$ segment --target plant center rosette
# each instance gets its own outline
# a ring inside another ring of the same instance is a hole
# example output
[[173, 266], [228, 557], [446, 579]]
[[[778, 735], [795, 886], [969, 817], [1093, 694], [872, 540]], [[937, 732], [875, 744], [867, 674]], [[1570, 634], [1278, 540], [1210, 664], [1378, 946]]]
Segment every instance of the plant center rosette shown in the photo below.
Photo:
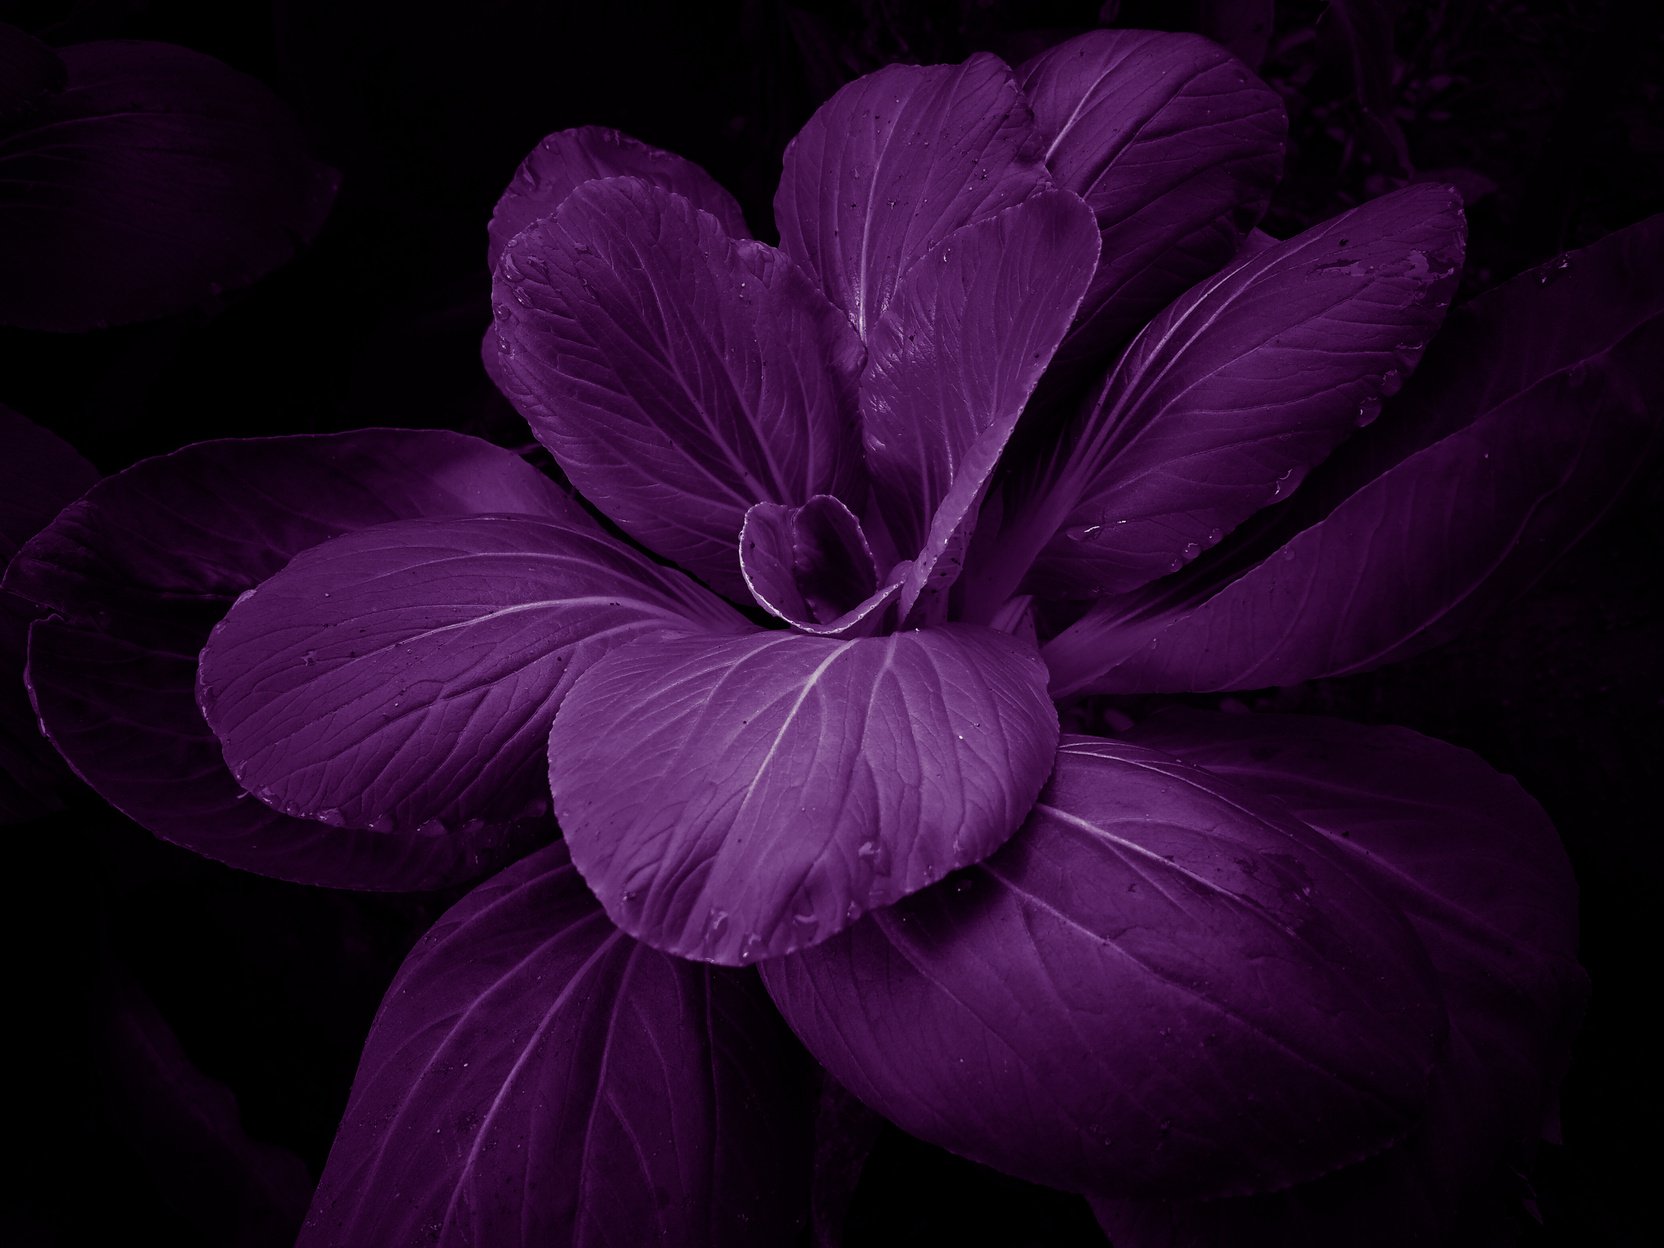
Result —
[[110, 477], [23, 548], [6, 585], [52, 613], [33, 626], [28, 679], [51, 740], [89, 784], [157, 834], [248, 869], [335, 886], [420, 889], [497, 871], [455, 906], [407, 959], [378, 1016], [302, 1242], [788, 1244], [807, 1214], [813, 1076], [790, 1032], [834, 1079], [904, 1130], [1012, 1175], [1085, 1195], [1115, 1244], [1400, 1243], [1442, 1233], [1542, 1125], [1582, 1003], [1574, 885], [1553, 829], [1525, 791], [1469, 753], [1407, 731], [1296, 716], [1167, 709], [1112, 737], [1060, 732], [1057, 705], [1083, 695], [1210, 694], [1351, 673], [1417, 653], [1516, 595], [1605, 511], [1656, 439], [1660, 223], [1641, 223], [1447, 314], [1465, 245], [1459, 196], [1444, 185], [1408, 185], [1280, 242], [1254, 230], [1280, 172], [1285, 121], [1278, 97], [1223, 51], [1196, 37], [1114, 31], [1074, 38], [1014, 70], [988, 54], [951, 66], [891, 66], [841, 89], [790, 144], [774, 205], [779, 247], [752, 238], [736, 202], [695, 165], [603, 128], [554, 133], [525, 160], [490, 222], [495, 314], [484, 363], [583, 501], [510, 454], [454, 434], [385, 431], [195, 446]]

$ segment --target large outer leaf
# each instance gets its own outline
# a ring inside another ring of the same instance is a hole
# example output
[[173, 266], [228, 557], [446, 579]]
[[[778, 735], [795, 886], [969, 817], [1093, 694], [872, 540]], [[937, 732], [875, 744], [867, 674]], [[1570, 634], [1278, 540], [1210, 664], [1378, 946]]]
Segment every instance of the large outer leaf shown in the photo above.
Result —
[[135, 466], [98, 484], [23, 549], [7, 573], [8, 589], [57, 613], [32, 629], [28, 673], [31, 694], [52, 743], [86, 782], [118, 809], [164, 839], [238, 867], [303, 883], [379, 889], [423, 888], [470, 876], [518, 851], [537, 829], [476, 828], [466, 835], [414, 838], [347, 830], [281, 815], [249, 797], [233, 779], [195, 700], [198, 652], [233, 599], [283, 567], [293, 555], [337, 534], [413, 515], [497, 511], [534, 512], [572, 524], [587, 524], [583, 514], [546, 478], [509, 452], [454, 433], [377, 430], [334, 435], [204, 443]]
[[961, 226], [983, 219], [1049, 185], [1032, 116], [1007, 66], [992, 55], [978, 53], [960, 65], [891, 65], [846, 85], [821, 107], [787, 147], [774, 209], [783, 250], [810, 273], [865, 339], [887, 307], [898, 282], [909, 267]]
[[1453, 1039], [1424, 1126], [1389, 1154], [1274, 1196], [1202, 1204], [1099, 1201], [1098, 1215], [1117, 1243], [1205, 1248], [1264, 1244], [1287, 1248], [1394, 1248], [1401, 1244], [1447, 1242], [1452, 1221], [1472, 1192], [1512, 1162], [1515, 1149], [1535, 1138], [1565, 1063], [1588, 984], [1575, 960], [1577, 896], [1569, 865], [1547, 817], [1519, 787], [1467, 752], [1399, 728], [1372, 728], [1309, 716], [1225, 715], [1178, 711], [1141, 723], [1129, 739], [1184, 758], [1280, 802], [1324, 834], [1400, 906], [1430, 955], [1449, 1014]]
[[1459, 197], [1448, 187], [1422, 185], [1389, 194], [1249, 256], [1182, 297], [1135, 338], [1096, 398], [1028, 485], [1000, 558], [1015, 576], [1023, 553], [1045, 542], [1030, 583], [1052, 593], [1080, 597], [1129, 590], [1177, 569], [1259, 509], [1292, 491], [1306, 472], [1379, 411], [1383, 398], [1397, 390], [1441, 320], [1456, 283], [1465, 235]]
[[1422, 951], [1399, 915], [1346, 867], [1318, 835], [1250, 791], [1154, 750], [1090, 738], [1064, 738], [1054, 776], [1019, 835], [988, 861], [866, 920], [813, 950], [763, 964], [764, 980], [793, 1030], [844, 1085], [907, 1131], [1020, 1177], [1084, 1192], [1207, 1197], [1284, 1187], [1378, 1152], [1408, 1132], [1421, 1110], [1443, 1034], [1443, 1016]]
[[1281, 174], [1287, 120], [1279, 96], [1224, 50], [1195, 35], [1105, 30], [1089, 32], [1046, 51], [1020, 67], [1019, 80], [1046, 143], [1045, 161], [1056, 184], [1082, 195], [1093, 210], [1102, 236], [1102, 255], [1076, 323], [1059, 352], [1058, 368], [1073, 372], [1096, 368], [1164, 306], [1231, 259], [1245, 235], [1258, 221]]
[[1074, 194], [1051, 190], [955, 232], [906, 272], [868, 340], [869, 361], [861, 383], [862, 437], [877, 502], [900, 554], [916, 557], [905, 582], [900, 609], [906, 613], [928, 588], [938, 594], [956, 578], [978, 505], [1023, 409], [1075, 313], [1099, 251], [1091, 214]]
[[379, 831], [439, 835], [466, 823], [509, 821], [548, 813], [543, 750], [556, 709], [578, 676], [609, 650], [641, 636], [688, 630], [736, 631], [745, 620], [709, 592], [598, 531], [525, 516], [475, 516], [395, 522], [337, 538], [300, 554], [282, 571], [239, 598], [211, 635], [199, 663], [199, 700], [238, 781], [257, 797], [285, 813]]
[[744, 216], [733, 198], [700, 167], [676, 155], [653, 147], [611, 128], [585, 126], [551, 133], [527, 155], [495, 206], [489, 226], [488, 262], [494, 269], [504, 248], [519, 232], [536, 221], [553, 215], [572, 190], [588, 181], [631, 175], [685, 197], [696, 207], [715, 215], [728, 237], [746, 237]]
[[707, 967], [659, 954], [614, 930], [584, 888], [562, 845], [555, 843], [476, 889], [445, 915], [411, 953], [385, 997], [366, 1046], [346, 1113], [301, 1238], [301, 1248], [394, 1244], [679, 1248], [774, 1248], [792, 1242], [807, 1203], [808, 1093], [800, 1058], [750, 973]]
[[1345, 448], [1258, 530], [1142, 599], [1103, 602], [1046, 647], [1055, 693], [1256, 688], [1361, 670], [1413, 655], [1454, 636], [1476, 618], [1519, 595], [1600, 518], [1657, 449], [1664, 380], [1655, 363], [1664, 349], [1664, 217], [1655, 217], [1516, 279], [1460, 309], [1387, 419]]
[[618, 926], [667, 952], [732, 965], [808, 947], [847, 926], [864, 912], [890, 903], [995, 850], [1020, 824], [1052, 765], [1058, 726], [1033, 650], [992, 629], [949, 627], [844, 641], [790, 634], [644, 640], [610, 654], [578, 681], [556, 719], [550, 743], [553, 803], [579, 868]]
[[260, 83], [203, 54], [162, 43], [111, 40], [60, 49], [69, 84], [40, 102], [22, 126], [0, 135], [0, 323], [35, 329], [74, 331], [159, 316], [201, 305], [224, 289], [246, 285], [284, 262], [320, 228], [334, 197], [336, 175], [312, 161], [292, 112]]
[[[42, 815], [58, 806], [54, 788], [68, 777], [51, 748], [42, 737], [23, 682], [27, 633], [35, 610], [24, 599], [0, 589], [0, 824]], [[0, 443], [8, 449], [0, 459], [0, 568], [14, 556], [23, 543], [98, 480], [97, 470], [65, 442], [0, 403]]]
[[738, 599], [747, 596], [737, 563], [737, 539], [745, 511], [759, 501], [798, 505], [823, 492], [860, 504], [861, 474], [855, 387], [862, 349], [846, 323], [781, 252], [751, 240], [730, 240], [717, 220], [676, 195], [635, 178], [587, 183], [569, 196], [555, 215], [520, 234], [505, 251], [494, 278], [500, 357], [497, 379], [582, 493], [634, 537]]

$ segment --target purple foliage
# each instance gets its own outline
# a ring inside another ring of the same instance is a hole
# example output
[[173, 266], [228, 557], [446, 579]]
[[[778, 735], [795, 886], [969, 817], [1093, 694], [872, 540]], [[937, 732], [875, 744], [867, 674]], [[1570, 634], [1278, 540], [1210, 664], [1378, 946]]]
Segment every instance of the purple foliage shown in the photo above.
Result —
[[[1512, 598], [1597, 520], [1656, 442], [1664, 219], [1646, 221], [1450, 313], [1467, 234], [1457, 192], [1434, 182], [1393, 190], [1283, 242], [1254, 231], [1281, 168], [1285, 121], [1278, 98], [1229, 53], [1195, 36], [1097, 31], [1012, 67], [984, 52], [957, 66], [888, 66], [837, 91], [789, 144], [774, 204], [780, 247], [748, 238], [738, 204], [696, 165], [600, 127], [551, 134], [524, 161], [490, 219], [493, 314], [485, 367], [594, 514], [520, 458], [460, 434], [389, 431], [196, 445], [90, 485], [60, 454], [20, 504], [6, 591], [34, 605], [27, 684], [46, 736], [90, 787], [160, 836], [239, 867], [298, 881], [361, 889], [422, 889], [506, 868], [461, 898], [408, 957], [377, 1015], [302, 1243], [784, 1245], [807, 1218], [813, 1088], [780, 1016], [836, 1081], [904, 1130], [1004, 1172], [1085, 1196], [1117, 1244], [1331, 1243], [1438, 1235], [1551, 1102], [1586, 988], [1576, 961], [1576, 890], [1551, 825], [1526, 793], [1466, 752], [1399, 730], [1275, 716], [1156, 715], [1121, 738], [1060, 734], [1058, 702], [1077, 693], [1200, 693], [1289, 683], [1401, 659]], [[315, 230], [318, 192], [239, 216], [247, 232], [168, 259], [167, 297], [40, 313], [42, 326], [175, 311], [235, 252], [231, 282], [276, 263], [263, 229]], [[80, 126], [72, 96], [109, 50], [66, 56], [68, 88], [31, 44], [5, 42], [21, 116]], [[230, 218], [274, 156], [251, 144], [220, 207], [145, 198], [170, 231], [199, 211]], [[198, 56], [177, 63], [231, 93], [215, 124], [259, 103]], [[100, 130], [88, 139], [124, 193], [147, 187]], [[182, 179], [167, 148], [142, 174]]]

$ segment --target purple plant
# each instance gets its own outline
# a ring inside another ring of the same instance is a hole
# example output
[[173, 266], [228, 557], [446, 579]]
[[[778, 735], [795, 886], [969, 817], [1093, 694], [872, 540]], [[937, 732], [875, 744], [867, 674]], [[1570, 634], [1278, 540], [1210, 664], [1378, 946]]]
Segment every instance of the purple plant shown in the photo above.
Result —
[[29, 630], [28, 685], [45, 732], [73, 769], [116, 807], [164, 838], [250, 871], [341, 888], [426, 889], [494, 871], [418, 944], [383, 1001], [301, 1243], [788, 1244], [806, 1212], [814, 1073], [784, 1025], [833, 1078], [901, 1128], [979, 1162], [1086, 1197], [1115, 1244], [1397, 1244], [1444, 1233], [1501, 1156], [1541, 1128], [1587, 988], [1576, 958], [1576, 889], [1553, 829], [1530, 797], [1473, 755], [1402, 729], [1076, 697], [1248, 690], [1367, 669], [1425, 650], [1519, 593], [1603, 514], [1655, 445], [1664, 318], [1658, 217], [1520, 277], [1450, 315], [1466, 229], [1452, 188], [1411, 184], [1281, 242], [1254, 230], [1282, 168], [1282, 105], [1241, 63], [1195, 36], [1102, 31], [1062, 43], [1014, 71], [987, 54], [954, 66], [889, 66], [835, 94], [789, 146], [775, 206], [780, 248], [751, 239], [738, 205], [699, 168], [607, 129], [555, 133], [526, 158], [490, 223], [496, 313], [484, 363], [592, 511], [517, 456], [459, 434], [391, 430], [198, 444], [101, 481], [20, 550], [5, 589], [49, 611]]

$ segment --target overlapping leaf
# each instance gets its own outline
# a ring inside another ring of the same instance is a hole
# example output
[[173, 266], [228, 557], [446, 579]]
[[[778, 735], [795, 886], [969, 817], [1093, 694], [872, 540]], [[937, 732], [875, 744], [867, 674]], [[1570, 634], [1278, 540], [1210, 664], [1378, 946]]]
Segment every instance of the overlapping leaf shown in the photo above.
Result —
[[[27, 633], [35, 610], [26, 600], [0, 589], [0, 824], [30, 818], [56, 808], [54, 787], [67, 776], [49, 744], [41, 736], [23, 681]], [[0, 403], [0, 441], [9, 449], [0, 460], [0, 571], [30, 537], [98, 480], [97, 470], [62, 440]]]
[[1065, 738], [1053, 778], [1017, 837], [989, 860], [866, 920], [815, 949], [763, 964], [764, 980], [794, 1031], [839, 1080], [905, 1130], [1014, 1175], [1083, 1192], [1210, 1197], [1282, 1187], [1376, 1153], [1402, 1137], [1418, 1119], [1443, 1036], [1443, 1016], [1424, 956], [1404, 921], [1308, 828], [1240, 786], [1153, 750], [1090, 738]]
[[843, 319], [780, 252], [754, 241], [729, 239], [718, 220], [681, 197], [633, 178], [586, 183], [568, 197], [554, 216], [523, 232], [504, 252], [495, 280], [500, 382], [580, 491], [635, 538], [732, 596], [747, 595], [737, 564], [737, 536], [746, 510], [760, 501], [799, 505], [817, 494], [831, 493], [859, 506], [862, 490], [855, 389], [862, 349]]
[[239, 782], [261, 800], [289, 814], [378, 831], [440, 836], [460, 825], [509, 821], [548, 813], [543, 750], [555, 711], [577, 678], [607, 651], [636, 638], [690, 630], [734, 631], [745, 621], [709, 592], [589, 526], [576, 527], [528, 516], [476, 516], [395, 522], [343, 536], [298, 555], [284, 570], [240, 597], [211, 635], [201, 657], [199, 702]]
[[1078, 307], [1099, 252], [1091, 214], [1077, 196], [1059, 190], [1038, 194], [990, 218], [965, 226], [931, 249], [898, 282], [891, 302], [868, 336], [869, 361], [861, 382], [862, 438], [878, 504], [899, 552], [915, 559], [904, 583], [900, 608], [905, 615], [925, 594], [940, 594], [957, 576], [979, 503], [1020, 415]]
[[981, 52], [959, 65], [892, 65], [850, 83], [821, 106], [788, 146], [774, 208], [782, 249], [809, 273], [865, 340], [889, 304], [898, 282], [909, 267], [960, 227], [996, 213], [1049, 184], [1031, 114], [1006, 64]]
[[1259, 220], [1281, 173], [1286, 121], [1278, 95], [1217, 45], [1192, 34], [1102, 29], [1059, 44], [1022, 65], [1018, 77], [1045, 143], [1045, 161], [1055, 183], [1086, 198], [1102, 233], [1102, 254], [1076, 323], [1060, 350], [1057, 369], [1074, 374], [1101, 370], [1103, 360], [1167, 304], [1231, 259], [1248, 230]]
[[882, 587], [879, 582], [879, 566], [858, 518], [835, 497], [820, 495], [795, 509], [767, 503], [756, 504], [746, 515], [740, 538], [741, 569], [758, 605], [801, 631], [826, 636], [866, 635], [892, 619], [885, 609], [900, 591], [900, 581], [893, 575]]
[[336, 176], [312, 160], [293, 114], [262, 84], [203, 54], [163, 43], [113, 41], [73, 45], [58, 51], [68, 81], [36, 101], [22, 124], [0, 134], [0, 323], [45, 330], [77, 331], [184, 311], [259, 278], [286, 260], [319, 229], [333, 200]]
[[1447, 1240], [1454, 1221], [1513, 1153], [1535, 1137], [1567, 1057], [1587, 983], [1575, 960], [1577, 897], [1568, 862], [1545, 815], [1517, 785], [1460, 749], [1397, 728], [1375, 728], [1305, 716], [1251, 716], [1169, 712], [1137, 726], [1130, 739], [1177, 755], [1282, 803], [1329, 838], [1403, 910], [1429, 954], [1449, 1013], [1452, 1040], [1424, 1123], [1408, 1140], [1381, 1157], [1274, 1196], [1206, 1203], [1097, 1202], [1100, 1218], [1117, 1243], [1193, 1248], [1272, 1244], [1285, 1248], [1316, 1248], [1340, 1242], [1371, 1247]]
[[868, 910], [882, 907], [993, 851], [1018, 827], [1051, 767], [1058, 725], [1034, 651], [991, 629], [951, 626], [846, 640], [777, 633], [728, 638], [692, 637], [638, 642], [608, 655], [580, 679], [557, 716], [549, 745], [554, 806], [578, 866], [616, 924], [666, 952], [729, 964], [770, 957], [825, 940]]
[[1521, 592], [1603, 515], [1631, 477], [1656, 453], [1664, 394], [1654, 362], [1664, 348], [1664, 299], [1650, 276], [1664, 260], [1664, 218], [1652, 218], [1497, 288], [1457, 313], [1390, 417], [1338, 453], [1284, 510], [1185, 573], [1143, 595], [1104, 601], [1046, 647], [1055, 695], [1079, 691], [1211, 690], [1279, 684], [1376, 667], [1436, 645]]
[[549, 134], [526, 157], [496, 205], [489, 226], [488, 262], [494, 269], [504, 248], [519, 232], [536, 221], [554, 214], [570, 192], [586, 182], [629, 175], [687, 198], [696, 207], [714, 215], [730, 238], [747, 236], [743, 215], [733, 198], [701, 168], [679, 156], [652, 147], [614, 129], [588, 125]]
[[445, 915], [405, 961], [375, 1020], [344, 1118], [300, 1240], [302, 1248], [420, 1241], [442, 1246], [639, 1245], [660, 1248], [771, 1248], [793, 1241], [807, 1197], [808, 1097], [801, 1060], [750, 973], [707, 967], [657, 953], [613, 929], [570, 865], [565, 846], [555, 843], [477, 888]]
[[1025, 553], [1044, 545], [1029, 584], [1054, 595], [1081, 597], [1129, 590], [1177, 569], [1255, 512], [1291, 492], [1308, 470], [1375, 414], [1419, 358], [1454, 290], [1465, 235], [1459, 200], [1450, 188], [1422, 185], [1387, 195], [1252, 255], [1185, 295], [1143, 330], [1114, 368], [1101, 393], [1029, 482], [995, 563], [996, 577], [1015, 576]]
[[293, 555], [341, 533], [414, 515], [504, 511], [539, 514], [578, 527], [590, 522], [551, 482], [511, 453], [453, 433], [374, 430], [339, 435], [209, 442], [141, 463], [97, 485], [22, 550], [6, 576], [9, 590], [56, 613], [32, 630], [28, 672], [31, 694], [51, 741], [79, 775], [114, 806], [159, 836], [234, 866], [305, 883], [380, 889], [423, 888], [473, 875], [523, 848], [538, 829], [484, 825], [456, 835], [411, 838], [352, 830], [284, 816], [252, 798], [233, 779], [195, 698], [198, 652], [234, 598], [282, 568]]

